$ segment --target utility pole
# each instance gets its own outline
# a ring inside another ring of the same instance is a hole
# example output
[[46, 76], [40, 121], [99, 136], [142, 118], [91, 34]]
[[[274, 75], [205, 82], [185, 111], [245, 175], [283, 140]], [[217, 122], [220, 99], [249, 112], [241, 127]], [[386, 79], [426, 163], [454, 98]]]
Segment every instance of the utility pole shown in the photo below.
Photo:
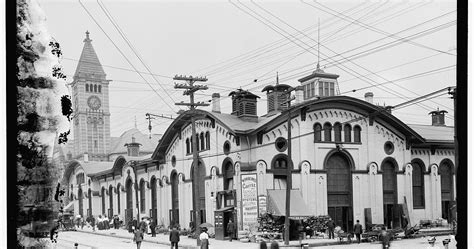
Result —
[[[457, 94], [456, 87], [452, 88], [454, 89], [448, 89], [448, 93], [453, 96], [452, 97], [454, 104], [454, 108], [453, 106], [454, 112], [454, 136], [455, 156], [455, 169], [454, 173], [456, 182], [458, 181], [458, 175], [457, 173], [460, 166], [459, 163], [458, 141], [457, 132], [458, 128], [457, 123], [457, 114], [456, 110], [457, 104]], [[457, 199], [457, 195], [455, 202], [457, 207], [458, 204]], [[451, 209], [449, 211], [451, 214]], [[454, 235], [457, 236], [457, 234]]]
[[145, 118], [147, 119], [149, 124], [148, 128], [149, 132], [149, 139], [151, 139], [151, 132], [152, 128], [151, 121], [153, 119], [155, 119], [155, 117], [161, 118], [174, 120], [176, 118], [173, 118], [171, 114], [169, 117], [162, 114], [159, 115], [150, 113], [149, 113], [144, 114], [148, 117]]
[[288, 155], [287, 170], [286, 199], [285, 204], [286, 202], [285, 213], [285, 232], [284, 236], [285, 240], [285, 245], [289, 245], [290, 217], [290, 206], [291, 208], [290, 202], [291, 198], [292, 178], [292, 171], [293, 167], [291, 149], [291, 122], [291, 101], [295, 99], [291, 97], [291, 92], [295, 88], [287, 88], [288, 96], [288, 100], [284, 103], [288, 103], [288, 113], [287, 126], [288, 136], [287, 141], [288, 139], [287, 145], [288, 143], [287, 149]]
[[[199, 156], [197, 146], [196, 132], [195, 121], [195, 108], [198, 106], [208, 106], [208, 103], [200, 102], [194, 103], [194, 92], [201, 90], [206, 90], [209, 88], [204, 85], [194, 85], [195, 82], [206, 82], [207, 78], [203, 77], [181, 76], [176, 75], [173, 79], [176, 80], [186, 81], [188, 83], [180, 83], [182, 84], [175, 83], [174, 89], [185, 89], [183, 95], [190, 95], [190, 103], [179, 102], [181, 103], [174, 103], [177, 105], [189, 106], [191, 114], [192, 136], [193, 167], [192, 190], [193, 188], [193, 209], [195, 213], [194, 224], [195, 230], [196, 232], [200, 224], [201, 218], [200, 191], [205, 191], [199, 189], [199, 183], [205, 179], [200, 179], [200, 176], [198, 167], [199, 163], [198, 158]], [[197, 237], [197, 245], [200, 245], [199, 237]]]

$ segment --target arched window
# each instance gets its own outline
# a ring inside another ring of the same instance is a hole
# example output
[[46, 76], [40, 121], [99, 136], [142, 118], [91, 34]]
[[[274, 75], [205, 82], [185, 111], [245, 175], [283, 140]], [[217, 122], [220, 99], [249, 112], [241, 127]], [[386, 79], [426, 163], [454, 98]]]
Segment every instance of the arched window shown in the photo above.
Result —
[[234, 173], [232, 162], [228, 161], [225, 166], [223, 172], [224, 190], [229, 190], [234, 189], [233, 179]]
[[326, 142], [330, 142], [331, 140], [331, 135], [332, 127], [330, 123], [325, 123], [324, 126], [324, 141]]
[[142, 178], [140, 181], [140, 210], [142, 213], [145, 212], [145, 182]]
[[285, 156], [278, 156], [277, 154], [277, 158], [274, 159], [272, 163], [273, 175], [274, 179], [273, 180], [274, 189], [282, 189], [280, 190], [286, 189], [287, 185], [287, 173], [286, 173], [288, 165], [287, 157]]
[[87, 92], [89, 91], [89, 84], [85, 84], [86, 93]]
[[361, 142], [361, 130], [360, 125], [359, 127], [358, 125], [354, 127], [354, 142], [359, 143]]
[[206, 149], [209, 150], [210, 150], [210, 135], [209, 131], [207, 131], [205, 137], [206, 135]]
[[336, 142], [340, 142], [342, 141], [341, 138], [342, 125], [339, 123], [335, 123], [334, 126], [334, 139]]
[[117, 186], [117, 210], [118, 214], [122, 213], [120, 212], [121, 208], [121, 201], [120, 197], [121, 189], [121, 185], [120, 182]]
[[424, 188], [424, 166], [422, 162], [420, 161], [413, 161], [412, 164], [413, 170], [412, 175], [413, 197], [413, 208], [416, 209], [421, 209], [425, 207]]
[[101, 85], [99, 85], [98, 88], [98, 92], [101, 93]]
[[186, 153], [189, 154], [190, 154], [190, 142], [189, 138], [187, 139], [186, 140]]
[[102, 187], [101, 191], [102, 207], [102, 214], [106, 214], [106, 209], [105, 194], [105, 187]]
[[112, 217], [113, 215], [113, 188], [110, 184], [109, 189], [109, 210], [108, 217]]
[[319, 123], [315, 123], [317, 124], [314, 124], [313, 128], [314, 134], [314, 142], [320, 142], [321, 140], [321, 132], [322, 128], [320, 124]]
[[94, 85], [94, 92], [97, 92], [97, 85]]
[[344, 127], [344, 142], [351, 142], [351, 126], [348, 124], [347, 123]]
[[200, 137], [200, 143], [201, 145], [200, 150], [205, 150], [205, 143], [204, 134], [205, 133], [201, 132]]

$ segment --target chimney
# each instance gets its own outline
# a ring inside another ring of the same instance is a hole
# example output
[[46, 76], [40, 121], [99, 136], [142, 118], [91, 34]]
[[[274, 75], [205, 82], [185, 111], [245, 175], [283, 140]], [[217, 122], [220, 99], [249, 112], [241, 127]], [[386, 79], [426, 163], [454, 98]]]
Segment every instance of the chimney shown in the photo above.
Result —
[[218, 93], [213, 93], [212, 96], [212, 112], [221, 113], [220, 106], [220, 94]]
[[84, 162], [88, 162], [89, 161], [88, 154], [86, 151], [83, 156]]
[[373, 104], [373, 98], [374, 94], [371, 92], [367, 92], [366, 94], [365, 92], [364, 98], [365, 96], [365, 101], [370, 103]]
[[123, 145], [127, 147], [127, 154], [128, 156], [132, 156], [136, 157], [139, 156], [139, 148], [141, 145], [140, 143], [136, 143], [135, 141], [135, 137], [132, 136], [132, 141], [133, 142]]
[[439, 111], [439, 108], [437, 111], [433, 111], [428, 114], [432, 115], [432, 126], [445, 126], [445, 113], [447, 113], [447, 111], [443, 110]]

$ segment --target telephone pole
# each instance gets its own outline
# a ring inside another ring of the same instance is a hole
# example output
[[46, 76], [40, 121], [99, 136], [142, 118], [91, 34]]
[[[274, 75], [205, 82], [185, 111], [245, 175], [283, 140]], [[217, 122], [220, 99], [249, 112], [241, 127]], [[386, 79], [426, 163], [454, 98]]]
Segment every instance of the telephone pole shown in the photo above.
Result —
[[288, 100], [284, 103], [288, 103], [288, 110], [287, 129], [288, 133], [287, 134], [288, 138], [287, 147], [288, 158], [287, 167], [287, 180], [285, 204], [285, 232], [284, 237], [285, 241], [285, 245], [289, 245], [290, 227], [290, 209], [291, 207], [290, 202], [291, 198], [292, 180], [292, 172], [293, 166], [292, 157], [291, 153], [292, 153], [291, 139], [292, 141], [291, 128], [291, 101], [295, 99], [291, 97], [291, 92], [295, 88], [287, 88], [288, 96]]
[[[186, 83], [175, 83], [174, 89], [185, 89], [183, 95], [190, 95], [190, 103], [179, 102], [181, 103], [175, 103], [176, 105], [189, 106], [191, 114], [192, 136], [193, 169], [192, 185], [193, 193], [193, 209], [195, 213], [194, 224], [195, 230], [196, 232], [200, 224], [201, 218], [200, 193], [205, 190], [199, 189], [199, 183], [205, 179], [200, 179], [198, 158], [199, 156], [197, 146], [196, 132], [195, 121], [195, 111], [196, 107], [201, 106], [208, 106], [209, 104], [202, 102], [194, 103], [194, 92], [201, 90], [206, 90], [209, 88], [204, 85], [194, 85], [195, 82], [206, 82], [207, 78], [203, 77], [181, 76], [176, 75], [173, 79], [175, 80], [186, 81]], [[199, 237], [197, 237], [197, 245], [200, 245]]]
[[151, 132], [152, 128], [151, 121], [153, 119], [155, 119], [155, 117], [161, 118], [174, 120], [176, 118], [173, 118], [171, 114], [169, 117], [162, 114], [160, 115], [149, 113], [144, 114], [148, 117], [145, 118], [148, 120], [149, 126], [148, 124], [149, 135], [149, 139], [151, 139]]

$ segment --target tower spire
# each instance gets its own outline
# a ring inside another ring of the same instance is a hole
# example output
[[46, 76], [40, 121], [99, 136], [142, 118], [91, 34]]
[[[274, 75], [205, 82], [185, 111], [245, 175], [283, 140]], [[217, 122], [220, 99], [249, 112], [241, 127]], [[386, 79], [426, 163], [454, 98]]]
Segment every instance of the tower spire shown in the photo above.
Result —
[[278, 72], [277, 70], [276, 81], [276, 85], [280, 84], [279, 83], [279, 79]]

